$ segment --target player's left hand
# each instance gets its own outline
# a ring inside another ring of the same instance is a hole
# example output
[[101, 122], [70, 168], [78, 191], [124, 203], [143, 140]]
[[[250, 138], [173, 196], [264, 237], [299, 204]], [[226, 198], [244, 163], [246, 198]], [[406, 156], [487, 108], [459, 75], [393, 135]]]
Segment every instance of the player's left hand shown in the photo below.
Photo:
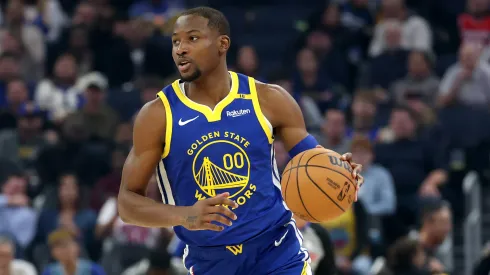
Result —
[[354, 162], [352, 162], [352, 153], [346, 153], [342, 155], [341, 160], [344, 161], [348, 162], [351, 166], [353, 170], [352, 173], [353, 178], [355, 178], [357, 182], [355, 197], [355, 201], [357, 202], [359, 189], [362, 185], [364, 183], [364, 179], [362, 175], [360, 174], [362, 171], [362, 165]]
[[[341, 156], [341, 160], [347, 162], [351, 165], [352, 169], [352, 174], [353, 178], [355, 178], [357, 182], [355, 197], [355, 201], [359, 200], [358, 199], [358, 193], [359, 189], [362, 185], [364, 183], [364, 179], [362, 175], [360, 174], [362, 171], [362, 165], [354, 162], [352, 162], [352, 153], [346, 153]], [[318, 148], [324, 148], [323, 146], [319, 145], [315, 146]]]

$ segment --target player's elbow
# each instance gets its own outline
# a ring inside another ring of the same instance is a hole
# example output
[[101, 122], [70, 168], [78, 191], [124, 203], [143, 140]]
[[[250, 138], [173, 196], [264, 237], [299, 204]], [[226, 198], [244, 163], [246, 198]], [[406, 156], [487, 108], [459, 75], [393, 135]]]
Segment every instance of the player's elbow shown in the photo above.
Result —
[[129, 223], [131, 222], [129, 210], [130, 208], [128, 205], [127, 200], [125, 199], [123, 193], [122, 195], [120, 191], [117, 202], [119, 218], [125, 223]]

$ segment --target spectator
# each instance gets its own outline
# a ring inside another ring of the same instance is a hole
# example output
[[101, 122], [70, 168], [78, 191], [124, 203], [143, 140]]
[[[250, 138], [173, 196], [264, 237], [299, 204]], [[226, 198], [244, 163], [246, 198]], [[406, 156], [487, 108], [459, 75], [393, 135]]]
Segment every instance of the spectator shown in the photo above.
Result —
[[452, 214], [448, 203], [439, 199], [433, 199], [424, 202], [421, 218], [422, 220], [422, 224], [419, 232], [418, 233], [418, 238], [427, 255], [427, 267], [431, 272], [435, 273], [452, 272], [453, 262], [451, 257], [452, 253], [448, 238], [452, 228]]
[[327, 108], [337, 106], [338, 98], [331, 89], [332, 84], [329, 78], [324, 76], [320, 70], [318, 62], [312, 50], [304, 47], [297, 55], [297, 71], [293, 85], [293, 92], [294, 96], [297, 100], [303, 96], [307, 96], [316, 100], [321, 111], [325, 111]]
[[376, 162], [387, 168], [393, 176], [397, 200], [397, 210], [396, 214], [390, 217], [386, 224], [390, 228], [385, 230], [386, 237], [392, 242], [399, 237], [407, 234], [410, 227], [416, 225], [419, 203], [419, 196], [440, 196], [439, 187], [447, 181], [448, 175], [446, 171], [447, 164], [441, 151], [439, 146], [435, 146], [431, 141], [417, 133], [417, 126], [415, 114], [408, 108], [401, 106], [396, 106], [392, 112], [391, 116], [389, 133], [382, 140], [383, 143], [376, 145]]
[[71, 119], [63, 123], [61, 130], [62, 130], [60, 142], [47, 146], [39, 154], [36, 167], [40, 178], [43, 183], [47, 185], [52, 185], [58, 181], [64, 171], [74, 171], [82, 184], [93, 185], [98, 178], [108, 173], [110, 166], [108, 161], [110, 158], [110, 151], [106, 142], [90, 141], [88, 129], [84, 128], [84, 122], [77, 119]]
[[119, 217], [117, 213], [117, 205], [116, 198], [112, 197], [106, 201], [100, 212], [97, 223], [96, 233], [99, 238], [109, 236], [119, 244], [127, 243], [143, 245], [149, 248], [153, 248], [157, 245], [157, 241], [160, 235], [160, 229], [154, 228], [147, 228], [125, 224]]
[[427, 106], [434, 107], [436, 102], [437, 92], [439, 85], [439, 79], [433, 75], [431, 68], [432, 60], [431, 54], [418, 51], [412, 51], [409, 56], [408, 61], [408, 74], [403, 78], [395, 82], [392, 88], [392, 92], [391, 94], [394, 100], [398, 104], [405, 104], [408, 99], [415, 96], [419, 97]]
[[148, 102], [149, 102], [155, 99], [155, 96], [157, 92], [161, 90], [164, 86], [163, 82], [160, 78], [156, 77], [149, 77], [144, 80], [143, 86], [140, 93], [140, 106], [142, 106]]
[[98, 275], [104, 275], [106, 274], [102, 268], [97, 264], [90, 261], [79, 258], [80, 250], [79, 246], [70, 230], [59, 229], [49, 234], [48, 243], [51, 249], [51, 253], [56, 262], [56, 263], [50, 265], [45, 268], [42, 274], [45, 275], [73, 275], [77, 274]]
[[118, 193], [121, 181], [122, 169], [127, 156], [129, 152], [127, 148], [120, 145], [113, 149], [112, 156], [112, 171], [108, 174], [100, 179], [96, 184], [91, 193], [91, 206], [93, 210], [98, 212], [107, 200], [112, 197], [116, 197]]
[[374, 25], [374, 19], [372, 14], [369, 8], [369, 0], [354, 0], [352, 1], [347, 1], [340, 6], [341, 14], [341, 19], [342, 25], [346, 27], [353, 32], [355, 36], [355, 40], [359, 45], [361, 50], [359, 58], [365, 58], [367, 55], [367, 51], [369, 44]]
[[48, 1], [44, 1], [40, 3], [33, 2], [30, 6], [28, 2], [25, 11], [25, 18], [27, 22], [38, 27], [42, 32], [45, 36], [47, 43], [52, 42], [57, 40], [60, 36], [63, 26], [67, 24], [69, 20], [68, 20], [67, 15], [63, 10], [58, 0], [52, 0]]
[[362, 202], [359, 202], [354, 204], [340, 216], [322, 224], [328, 231], [334, 246], [336, 260], [336, 264], [340, 275], [355, 273], [353, 274], [368, 275], [372, 262], [368, 250], [368, 223], [368, 216]]
[[357, 135], [368, 137], [372, 141], [376, 141], [378, 134], [378, 128], [376, 124], [377, 107], [375, 95], [369, 91], [360, 91], [355, 94], [351, 107], [352, 115], [352, 120], [351, 127], [347, 129], [346, 137], [352, 138]]
[[0, 107], [5, 107], [7, 103], [6, 95], [7, 93], [7, 85], [11, 80], [19, 78], [21, 76], [19, 62], [19, 58], [13, 54], [7, 53], [2, 53], [0, 56]]
[[17, 126], [17, 116], [20, 115], [23, 106], [28, 102], [29, 98], [29, 92], [27, 87], [24, 81], [20, 78], [15, 78], [8, 82], [7, 86], [6, 99], [6, 105], [4, 109], [0, 111], [0, 131], [4, 129], [15, 129]]
[[29, 205], [29, 199], [26, 194], [27, 184], [27, 180], [19, 175], [10, 175], [1, 187], [2, 192], [0, 195], [0, 221], [0, 234], [12, 236], [18, 250], [16, 255], [23, 256], [24, 251], [33, 239], [36, 233], [36, 213]]
[[409, 11], [405, 4], [405, 0], [382, 0], [381, 12], [383, 17], [383, 20], [375, 26], [373, 38], [370, 45], [369, 54], [372, 57], [376, 57], [389, 47], [389, 45], [385, 39], [386, 33], [390, 28], [390, 20], [397, 20], [401, 25], [401, 32], [400, 36], [401, 44], [404, 49], [411, 50], [430, 51], [432, 48], [432, 33], [429, 24], [421, 17]]
[[298, 90], [296, 95], [293, 89], [294, 82], [288, 77], [288, 74], [283, 71], [279, 70], [270, 75], [268, 78], [271, 84], [279, 85], [291, 94], [295, 98], [299, 105], [303, 113], [303, 114], [307, 129], [313, 131], [317, 131], [320, 127], [323, 120], [323, 116], [317, 106], [317, 104], [311, 97], [300, 94]]
[[488, 0], [466, 0], [467, 5], [467, 9], [465, 13], [460, 14], [458, 17], [458, 24], [461, 40], [465, 43], [475, 43], [483, 46], [487, 46], [490, 41], [490, 23], [489, 4], [490, 4]]
[[[103, 253], [102, 264], [105, 270], [113, 274], [121, 274], [121, 272], [133, 264], [140, 261], [148, 255], [152, 249], [157, 248], [162, 237], [164, 237], [167, 229], [163, 228], [147, 228], [124, 223], [119, 217], [117, 210], [117, 200], [114, 196], [106, 201], [101, 210], [97, 219], [96, 235], [99, 240], [104, 240], [106, 248]], [[150, 181], [149, 188], [156, 185], [156, 176], [153, 176]], [[152, 197], [150, 193], [147, 197]]]
[[82, 2], [77, 5], [74, 13], [72, 17], [72, 26], [81, 25], [85, 26], [92, 30], [96, 27], [97, 21], [97, 12], [96, 7], [89, 1], [85, 1], [87, 2]]
[[67, 41], [63, 40], [57, 43], [48, 46], [46, 68], [49, 74], [52, 74], [56, 61], [62, 53], [68, 52], [74, 56], [79, 68], [77, 74], [82, 75], [87, 74], [93, 70], [95, 66], [95, 58], [94, 53], [91, 48], [91, 42], [90, 29], [84, 25], [77, 25], [71, 27], [68, 34]]
[[481, 53], [481, 47], [473, 43], [466, 43], [461, 45], [459, 56], [459, 62], [451, 66], [446, 72], [442, 80], [439, 92], [439, 96], [438, 100], [441, 107], [445, 107], [454, 104], [461, 104], [475, 107], [488, 108], [490, 105], [490, 69], [489, 65], [479, 61], [479, 57]]
[[344, 49], [348, 49], [353, 41], [352, 38], [352, 32], [341, 24], [340, 10], [338, 5], [335, 3], [329, 3], [326, 7], [321, 14], [317, 24], [313, 24], [313, 28], [316, 30], [319, 30], [327, 34], [331, 37], [334, 42], [336, 46]]
[[333, 244], [328, 232], [321, 225], [310, 223], [294, 215], [298, 229], [301, 231], [303, 238], [303, 246], [306, 248], [311, 259], [311, 269], [314, 274], [329, 274], [333, 275], [337, 274], [335, 263], [335, 256]]
[[0, 133], [0, 155], [3, 157], [8, 159], [24, 169], [34, 169], [36, 160], [39, 153], [44, 147], [46, 145], [46, 141], [43, 135], [42, 129], [44, 121], [43, 118], [42, 113], [37, 106], [35, 106], [31, 103], [20, 106], [17, 121], [17, 128], [14, 130], [5, 130]]
[[132, 84], [131, 82], [146, 75], [151, 75], [166, 78], [175, 74], [175, 65], [169, 52], [170, 52], [171, 42], [163, 43], [162, 40], [151, 36], [154, 32], [154, 27], [149, 23], [142, 19], [132, 19], [129, 23], [124, 32], [124, 39], [115, 39], [106, 50], [102, 57], [105, 65], [102, 71], [108, 78], [110, 87], [120, 87], [124, 84]]
[[260, 76], [259, 63], [258, 57], [255, 48], [251, 46], [247, 45], [241, 47], [238, 51], [236, 70], [237, 73], [241, 73], [255, 78], [263, 81], [262, 77]]
[[23, 43], [22, 38], [17, 35], [13, 32], [5, 32], [2, 36], [0, 32], [1, 39], [0, 48], [0, 52], [13, 54], [19, 58], [21, 71], [22, 75], [27, 81], [32, 82], [36, 82], [42, 78], [44, 72], [43, 67], [43, 63], [34, 59], [30, 54], [26, 52], [26, 47]]
[[325, 118], [324, 122], [322, 126], [322, 135], [317, 137], [318, 142], [323, 146], [330, 149], [335, 151], [341, 154], [345, 153], [349, 151], [350, 143], [350, 139], [346, 137], [346, 123], [345, 114], [341, 110], [335, 109], [331, 109], [325, 112]]
[[37, 70], [38, 71], [33, 70], [29, 80], [38, 80], [40, 71], [42, 74], [42, 65], [45, 59], [45, 43], [43, 35], [39, 29], [33, 25], [25, 24], [24, 7], [24, 1], [9, 0], [7, 5], [6, 18], [4, 26], [0, 31], [0, 41], [2, 41], [7, 32], [13, 33], [21, 39], [22, 43], [21, 43], [25, 48], [26, 55], [32, 62]]
[[106, 104], [106, 97], [107, 81], [104, 76], [98, 73], [91, 73], [80, 79], [80, 87], [83, 87], [84, 92], [83, 105], [81, 109], [70, 114], [66, 117], [66, 121], [74, 120], [83, 122], [84, 126], [88, 131], [90, 137], [109, 141], [112, 140], [114, 134], [118, 123], [118, 117], [114, 110]]
[[77, 238], [82, 241], [84, 248], [88, 250], [93, 248], [95, 221], [96, 223], [96, 216], [94, 212], [83, 207], [83, 199], [78, 181], [75, 175], [67, 173], [60, 177], [59, 187], [57, 191], [57, 207], [53, 209], [49, 207], [41, 212], [38, 227], [37, 237], [40, 242], [46, 242], [49, 235], [57, 229], [62, 228]]
[[343, 25], [354, 31], [358, 31], [362, 29], [368, 30], [372, 27], [374, 23], [374, 19], [369, 8], [369, 0], [354, 0], [352, 1], [346, 1], [341, 7], [341, 21]]
[[8, 238], [4, 236], [0, 236], [0, 274], [7, 275], [37, 275], [37, 272], [34, 266], [30, 263], [26, 261], [18, 259], [15, 259], [15, 244]]
[[[398, 79], [402, 78], [406, 73], [408, 55], [409, 53], [407, 49], [403, 48], [402, 39], [403, 32], [402, 25], [399, 21], [390, 19], [383, 23], [385, 25], [382, 39], [384, 39], [384, 46], [382, 51], [374, 57], [370, 63], [371, 75], [370, 83], [372, 87], [386, 90]], [[402, 1], [400, 0], [386, 0], [389, 1]], [[388, 93], [385, 90], [384, 93]]]
[[132, 146], [132, 135], [133, 125], [130, 123], [122, 123], [118, 125], [116, 132], [115, 139], [115, 143], [120, 146], [125, 147], [129, 150]]
[[369, 139], [365, 137], [358, 136], [353, 138], [351, 147], [349, 151], [353, 153], [353, 160], [357, 163], [363, 165], [363, 173], [364, 181], [363, 188], [359, 190], [359, 198], [363, 203], [366, 209], [367, 213], [373, 216], [382, 216], [392, 214], [396, 211], [396, 198], [392, 176], [385, 168], [377, 164], [373, 164], [374, 156], [373, 148]]
[[415, 240], [405, 238], [397, 241], [389, 250], [388, 265], [392, 272], [387, 274], [400, 275], [427, 275], [432, 274], [424, 269], [424, 264], [426, 260], [426, 255], [421, 245]]
[[318, 30], [310, 33], [307, 37], [306, 46], [314, 52], [318, 60], [321, 72], [327, 74], [335, 85], [339, 85], [344, 88], [351, 88], [349, 80], [350, 75], [349, 66], [346, 54], [345, 46], [335, 44], [334, 38], [327, 32]]
[[52, 79], [44, 79], [37, 86], [34, 98], [37, 104], [48, 112], [50, 119], [56, 122], [60, 122], [64, 120], [66, 116], [79, 108], [82, 104], [82, 92], [76, 85], [78, 77], [78, 66], [75, 57], [70, 54], [64, 54], [59, 57], [56, 62], [54, 71], [54, 75]]

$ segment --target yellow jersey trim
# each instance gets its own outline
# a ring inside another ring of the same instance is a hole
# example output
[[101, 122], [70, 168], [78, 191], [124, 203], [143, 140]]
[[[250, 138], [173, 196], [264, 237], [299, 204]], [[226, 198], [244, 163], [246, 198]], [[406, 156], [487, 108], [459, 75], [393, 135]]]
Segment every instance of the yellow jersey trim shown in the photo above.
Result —
[[307, 275], [308, 267], [308, 262], [305, 261], [304, 264], [302, 271], [300, 275]]
[[272, 144], [274, 140], [273, 135], [267, 121], [265, 116], [262, 111], [260, 106], [258, 97], [255, 83], [255, 79], [251, 77], [248, 77], [248, 81], [250, 90], [250, 93], [252, 100], [253, 107], [258, 120], [266, 135], [270, 144]]
[[166, 117], [166, 125], [165, 140], [164, 149], [162, 155], [162, 159], [166, 157], [167, 157], [170, 152], [172, 134], [173, 122], [172, 112], [170, 106], [169, 102], [166, 96], [163, 91], [161, 91], [156, 95], [159, 97], [163, 104], [165, 109]]
[[173, 81], [172, 86], [177, 96], [182, 103], [188, 107], [203, 114], [207, 118], [208, 122], [213, 122], [221, 120], [222, 110], [227, 106], [236, 98], [238, 93], [239, 87], [238, 75], [234, 72], [229, 71], [232, 80], [231, 89], [228, 95], [222, 100], [212, 109], [208, 106], [201, 104], [195, 102], [189, 99], [181, 89], [179, 85], [179, 80]]

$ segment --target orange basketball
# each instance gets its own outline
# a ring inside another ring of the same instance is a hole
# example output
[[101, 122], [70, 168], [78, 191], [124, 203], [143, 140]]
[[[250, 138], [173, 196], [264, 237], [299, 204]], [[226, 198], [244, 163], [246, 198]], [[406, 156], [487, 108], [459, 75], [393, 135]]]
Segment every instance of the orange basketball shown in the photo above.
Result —
[[356, 181], [352, 176], [352, 169], [349, 163], [340, 160], [341, 155], [331, 150], [320, 148], [315, 148], [303, 152], [295, 156], [287, 165], [282, 175], [281, 183], [282, 195], [287, 205], [294, 214], [303, 219], [314, 223], [325, 222], [339, 216], [350, 208], [355, 199]]

